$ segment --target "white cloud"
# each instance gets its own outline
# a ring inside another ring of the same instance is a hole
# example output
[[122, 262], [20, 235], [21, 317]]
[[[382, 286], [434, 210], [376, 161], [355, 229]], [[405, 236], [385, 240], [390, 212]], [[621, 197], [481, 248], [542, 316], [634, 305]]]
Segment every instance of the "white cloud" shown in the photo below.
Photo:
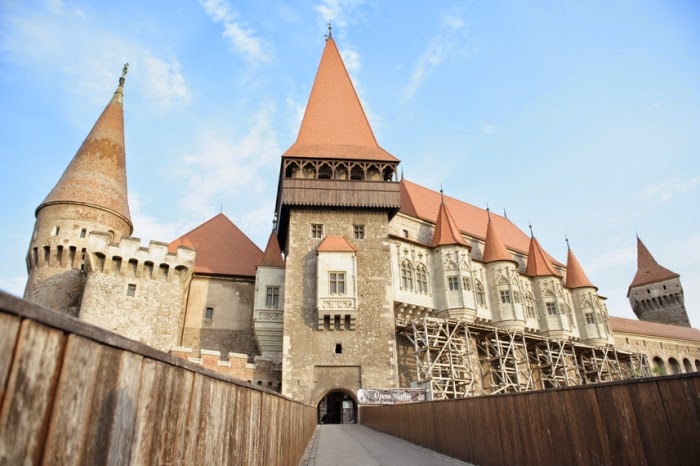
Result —
[[181, 218], [175, 222], [165, 222], [158, 218], [145, 212], [141, 194], [131, 191], [129, 193], [129, 204], [132, 222], [135, 228], [132, 236], [140, 238], [144, 244], [151, 240], [166, 242], [170, 242], [180, 236], [182, 231], [185, 231], [187, 227], [190, 223]]
[[636, 246], [630, 246], [611, 251], [607, 251], [600, 255], [586, 261], [586, 269], [588, 273], [593, 274], [600, 271], [605, 271], [612, 268], [634, 264], [636, 260]]
[[466, 30], [465, 22], [461, 18], [444, 12], [441, 16], [440, 26], [438, 32], [429, 43], [420, 56], [414, 66], [409, 81], [403, 89], [403, 98], [408, 99], [413, 97], [419, 88], [426, 76], [436, 67], [440, 64], [453, 52], [457, 49], [463, 41], [462, 35]]
[[147, 54], [143, 57], [143, 61], [146, 71], [145, 85], [149, 95], [156, 99], [165, 107], [169, 109], [184, 104], [189, 103], [191, 99], [191, 93], [185, 82], [184, 76], [182, 75], [180, 63], [176, 60], [171, 61], [170, 63]]
[[224, 131], [205, 130], [199, 134], [196, 152], [187, 155], [183, 161], [184, 170], [179, 175], [186, 178], [186, 194], [180, 201], [181, 207], [191, 214], [208, 216], [219, 211], [221, 203], [233, 199], [248, 203], [252, 207], [254, 194], [262, 192], [268, 180], [271, 167], [275, 170], [281, 152], [272, 121], [274, 110], [273, 106], [265, 105], [251, 119], [251, 126], [245, 134], [237, 137], [223, 136], [224, 133], [234, 133], [229, 128]]
[[489, 124], [485, 124], [480, 127], [480, 131], [484, 134], [489, 135], [495, 133], [497, 130], [495, 126]]
[[648, 186], [640, 193], [642, 197], [663, 201], [667, 201], [677, 194], [683, 193], [691, 190], [700, 185], [700, 176], [695, 176], [693, 177], [684, 179], [682, 178], [672, 178], [653, 185]]
[[313, 8], [325, 23], [331, 21], [334, 29], [337, 28], [341, 30], [345, 29], [350, 25], [364, 17], [364, 13], [363, 8], [366, 3], [366, 0], [321, 0], [321, 2], [313, 6]]
[[232, 8], [229, 2], [225, 0], [199, 0], [200, 5], [202, 6], [209, 17], [216, 23], [220, 23], [223, 28], [222, 34], [224, 38], [228, 39], [234, 50], [242, 55], [251, 62], [265, 62], [269, 61], [268, 54], [264, 52], [262, 42], [256, 35], [255, 31], [247, 27], [239, 20], [238, 15]]

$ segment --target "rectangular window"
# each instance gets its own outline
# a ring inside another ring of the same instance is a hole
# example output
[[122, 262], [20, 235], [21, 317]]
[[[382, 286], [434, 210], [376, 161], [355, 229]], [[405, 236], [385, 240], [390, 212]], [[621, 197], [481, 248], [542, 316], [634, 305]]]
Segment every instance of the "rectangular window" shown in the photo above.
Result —
[[212, 307], [206, 307], [205, 314], [205, 319], [207, 319], [209, 320], [213, 318], [214, 308]]
[[127, 296], [133, 297], [135, 296], [136, 288], [136, 284], [128, 284], [127, 287]]
[[586, 324], [593, 324], [595, 323], [593, 315], [593, 313], [589, 312], [590, 313], [585, 313], [585, 318]]
[[534, 310], [534, 306], [531, 301], [527, 301], [529, 302], [526, 302], [526, 312], [527, 318], [534, 318], [535, 316]]
[[321, 224], [312, 224], [311, 227], [311, 234], [312, 238], [317, 239], [321, 239], [323, 236], [323, 225]]
[[87, 233], [87, 231], [84, 227], [82, 230], [81, 228], [80, 234], [80, 238], [85, 238]]
[[448, 289], [452, 291], [459, 290], [459, 277], [448, 277]]
[[52, 236], [56, 236], [58, 235], [60, 231], [60, 227], [56, 226], [55, 226], [52, 231]]
[[271, 308], [279, 308], [279, 293], [280, 287], [272, 286], [268, 286], [266, 296], [266, 307]]
[[345, 295], [345, 272], [330, 272], [329, 276], [330, 294], [333, 295]]
[[408, 230], [404, 229], [403, 232], [403, 237], [405, 238], [409, 238], [409, 234]]
[[545, 303], [546, 306], [546, 310], [548, 315], [556, 315], [557, 313], [557, 311], [555, 303], [551, 302], [549, 302]]
[[501, 303], [506, 304], [510, 304], [511, 302], [511, 296], [509, 291], [505, 290], [501, 290], [500, 293], [500, 295]]
[[355, 225], [353, 226], [354, 232], [354, 238], [356, 239], [360, 239], [360, 240], [365, 238], [365, 225]]
[[463, 277], [463, 289], [467, 291], [471, 291], [471, 283], [469, 278], [467, 277]]

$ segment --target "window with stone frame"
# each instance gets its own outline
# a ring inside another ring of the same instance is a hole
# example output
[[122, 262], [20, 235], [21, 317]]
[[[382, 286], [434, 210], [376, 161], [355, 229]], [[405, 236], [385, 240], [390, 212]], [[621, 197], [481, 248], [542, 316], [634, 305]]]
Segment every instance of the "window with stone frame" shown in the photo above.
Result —
[[136, 284], [128, 284], [127, 287], [127, 296], [131, 297], [135, 297], [136, 291]]
[[479, 280], [475, 280], [475, 293], [476, 297], [477, 305], [481, 306], [486, 307], [486, 298], [484, 288], [482, 284]]
[[460, 289], [459, 282], [459, 277], [453, 276], [449, 277], [447, 277], [448, 285], [448, 289], [451, 291], [455, 291]]
[[321, 239], [323, 236], [323, 225], [321, 224], [311, 224], [311, 237], [315, 239]]
[[471, 291], [471, 281], [469, 277], [463, 277], [462, 282], [464, 291]]
[[553, 302], [546, 302], [545, 304], [546, 310], [548, 315], [554, 315], [558, 314], [556, 304]]
[[510, 291], [506, 290], [501, 290], [499, 291], [501, 303], [504, 304], [510, 304], [511, 302], [511, 296]]
[[588, 312], [584, 314], [585, 318], [586, 324], [594, 324], [595, 322], [594, 317], [592, 312]]
[[329, 272], [329, 291], [331, 295], [345, 295], [346, 291], [346, 276], [345, 272]]
[[535, 318], [535, 309], [534, 300], [532, 295], [530, 292], [526, 292], [525, 297], [525, 309], [527, 318]]
[[516, 303], [520, 303], [521, 301], [520, 293], [517, 291], [513, 291], [513, 302]]
[[365, 225], [355, 225], [353, 226], [354, 234], [354, 238], [360, 240], [365, 239]]
[[213, 317], [214, 311], [214, 307], [206, 307], [205, 312], [205, 316], [204, 316], [206, 320], [211, 320]]
[[402, 288], [406, 290], [413, 290], [413, 272], [414, 274], [413, 266], [409, 260], [403, 260], [401, 268], [401, 278]]
[[428, 277], [427, 270], [425, 266], [421, 264], [419, 264], [416, 269], [416, 289], [418, 293], [428, 294]]
[[266, 308], [279, 308], [279, 296], [280, 286], [267, 286], [266, 291]]

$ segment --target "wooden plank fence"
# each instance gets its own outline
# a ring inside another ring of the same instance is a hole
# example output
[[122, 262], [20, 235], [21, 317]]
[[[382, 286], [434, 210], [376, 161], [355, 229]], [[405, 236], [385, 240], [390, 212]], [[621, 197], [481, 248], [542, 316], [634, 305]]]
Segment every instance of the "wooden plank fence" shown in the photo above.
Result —
[[391, 406], [361, 407], [360, 422], [374, 429], [480, 466], [497, 465], [697, 465], [700, 460], [700, 372], [670, 376], [640, 379], [578, 387]]
[[0, 292], [0, 465], [11, 464], [125, 464], [297, 465], [316, 427], [316, 410], [272, 392], [209, 370], [72, 318]]

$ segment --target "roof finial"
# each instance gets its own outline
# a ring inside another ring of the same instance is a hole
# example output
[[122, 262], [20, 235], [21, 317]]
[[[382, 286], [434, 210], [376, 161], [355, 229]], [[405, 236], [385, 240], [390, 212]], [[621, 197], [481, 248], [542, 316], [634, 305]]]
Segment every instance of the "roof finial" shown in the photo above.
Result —
[[122, 74], [119, 80], [119, 85], [123, 87], [123, 86], [125, 82], [125, 77], [128, 71], [129, 64], [127, 63], [125, 63], [123, 67]]
[[331, 39], [332, 39], [332, 27], [331, 20], [329, 20], [329, 21], [327, 24], [328, 29], [328, 33], [325, 35], [326, 39], [326, 40]]
[[507, 220], [508, 216], [507, 218], [507, 213], [505, 208], [505, 206], [503, 212], [504, 212], [504, 216]]
[[223, 213], [223, 201], [220, 205], [220, 213]]
[[567, 250], [571, 250], [568, 238], [566, 234], [565, 235], [565, 239], [567, 246]]
[[278, 214], [276, 211], [274, 214], [272, 224], [273, 222], [273, 230], [276, 229], [278, 218]]
[[490, 209], [488, 203], [486, 205], [486, 209], [489, 222], [491, 219], [490, 213]]
[[533, 229], [530, 221], [529, 220], [528, 224], [531, 235], [531, 237], [534, 237]]
[[441, 203], [444, 204], [444, 193], [442, 184], [441, 183], [440, 187]]

